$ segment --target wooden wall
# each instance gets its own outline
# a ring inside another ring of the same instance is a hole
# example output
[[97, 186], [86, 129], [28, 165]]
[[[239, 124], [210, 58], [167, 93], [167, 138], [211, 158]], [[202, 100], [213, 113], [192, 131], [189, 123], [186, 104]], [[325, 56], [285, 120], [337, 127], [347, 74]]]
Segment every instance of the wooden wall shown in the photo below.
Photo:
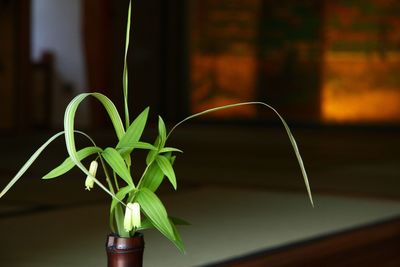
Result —
[[30, 13], [30, 0], [9, 1], [5, 0], [0, 0], [0, 130], [12, 131], [13, 130], [24, 128], [29, 121], [29, 117], [24, 116], [29, 107], [30, 61], [30, 37], [29, 33]]

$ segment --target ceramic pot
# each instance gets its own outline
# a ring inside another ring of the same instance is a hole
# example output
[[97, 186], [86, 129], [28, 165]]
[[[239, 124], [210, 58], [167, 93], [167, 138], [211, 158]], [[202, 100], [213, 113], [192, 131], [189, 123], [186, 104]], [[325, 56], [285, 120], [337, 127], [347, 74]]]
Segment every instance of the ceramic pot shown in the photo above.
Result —
[[126, 238], [120, 237], [115, 234], [110, 234], [107, 238], [106, 249], [108, 261], [108, 267], [142, 267], [143, 263], [143, 259], [144, 243], [143, 234], [137, 232], [134, 237]]

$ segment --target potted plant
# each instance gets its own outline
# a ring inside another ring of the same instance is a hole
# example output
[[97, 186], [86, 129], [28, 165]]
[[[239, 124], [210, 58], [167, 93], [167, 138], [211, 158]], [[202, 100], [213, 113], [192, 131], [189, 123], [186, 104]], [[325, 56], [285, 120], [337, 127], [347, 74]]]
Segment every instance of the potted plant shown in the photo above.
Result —
[[[73, 98], [65, 110], [64, 123], [64, 130], [49, 138], [27, 161], [0, 194], [0, 199], [16, 183], [47, 146], [59, 137], [64, 137], [69, 158], [45, 175], [42, 179], [54, 179], [64, 174], [76, 166], [86, 175], [85, 186], [88, 191], [96, 185], [111, 197], [109, 226], [112, 232], [107, 237], [106, 247], [108, 258], [108, 266], [142, 266], [142, 258], [144, 245], [143, 236], [139, 231], [154, 227], [175, 244], [180, 251], [184, 252], [184, 246], [176, 225], [187, 223], [183, 220], [175, 218], [169, 216], [162, 202], [157, 195], [157, 189], [164, 180], [168, 180], [175, 190], [177, 186], [177, 181], [173, 166], [176, 156], [182, 150], [167, 146], [167, 142], [174, 130], [184, 122], [211, 112], [246, 105], [261, 105], [270, 109], [279, 117], [287, 133], [300, 166], [311, 203], [313, 203], [307, 176], [296, 142], [286, 122], [276, 110], [268, 104], [260, 102], [247, 102], [218, 107], [189, 116], [178, 123], [168, 132], [164, 122], [159, 115], [158, 120], [158, 136], [153, 143], [143, 141], [142, 136], [149, 113], [148, 107], [131, 122], [128, 106], [128, 85], [127, 54], [128, 50], [131, 15], [131, 3], [129, 3], [126, 36], [123, 78], [124, 114], [124, 123], [112, 101], [105, 95], [98, 93], [82, 93]], [[113, 125], [118, 140], [117, 144], [104, 148], [99, 147], [91, 137], [83, 132], [74, 129], [74, 120], [76, 111], [82, 101], [88, 97], [94, 97], [103, 105]], [[140, 177], [132, 177], [132, 166], [131, 155], [138, 149], [147, 150], [146, 167]], [[89, 139], [92, 145], [78, 150], [75, 144], [76, 134]], [[96, 172], [100, 164], [105, 178], [102, 182]], [[82, 160], [92, 158], [92, 161], [88, 169], [82, 162]]]

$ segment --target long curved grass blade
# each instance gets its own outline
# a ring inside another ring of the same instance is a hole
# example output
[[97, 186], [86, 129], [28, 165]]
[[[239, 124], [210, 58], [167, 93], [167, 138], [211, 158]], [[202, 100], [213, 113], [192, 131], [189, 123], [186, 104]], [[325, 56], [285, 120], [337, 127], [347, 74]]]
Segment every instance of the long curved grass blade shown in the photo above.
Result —
[[5, 195], [10, 188], [17, 182], [26, 171], [33, 163], [48, 145], [55, 140], [55, 139], [64, 134], [64, 132], [60, 132], [54, 135], [37, 150], [22, 167], [18, 172], [13, 178], [2, 191], [0, 194], [0, 198]]
[[171, 130], [168, 134], [167, 139], [175, 129], [180, 125], [185, 122], [189, 120], [209, 113], [214, 112], [225, 109], [227, 109], [247, 105], [261, 105], [266, 107], [270, 109], [278, 116], [282, 123], [285, 129], [290, 141], [294, 151], [300, 167], [304, 181], [308, 194], [312, 206], [314, 206], [312, 195], [307, 175], [302, 158], [299, 151], [297, 144], [291, 132], [289, 127], [286, 122], [276, 109], [269, 105], [263, 102], [241, 102], [243, 103], [238, 103], [214, 108], [206, 110], [202, 112], [197, 113], [190, 116], [177, 123]]
[[[77, 109], [79, 105], [85, 98], [89, 96], [93, 96], [101, 102], [108, 113], [111, 120], [114, 126], [117, 135], [120, 140], [125, 133], [122, 122], [116, 109], [113, 103], [105, 96], [99, 93], [85, 93], [77, 96], [70, 102], [66, 109], [64, 117], [64, 124], [65, 138], [67, 150], [69, 155], [71, 159], [75, 164], [78, 167], [97, 184], [100, 188], [111, 196], [111, 197], [116, 198], [114, 194], [92, 175], [89, 172], [85, 166], [81, 162], [77, 154], [75, 142], [74, 131], [74, 120]], [[126, 204], [120, 202], [124, 205]]]
[[[64, 131], [61, 131], [50, 138], [40, 147], [36, 151], [21, 168], [17, 173], [1, 192], [0, 194], [0, 198], [4, 196], [10, 189], [22, 176], [29, 168], [40, 155], [46, 148], [46, 147], [56, 139], [64, 134]], [[93, 141], [88, 135], [84, 133], [79, 131], [74, 131], [85, 136], [90, 139], [93, 144]]]
[[125, 127], [128, 128], [130, 124], [129, 112], [128, 103], [128, 71], [127, 58], [129, 43], [130, 38], [131, 18], [131, 1], [129, 1], [128, 13], [127, 18], [126, 34], [125, 45], [124, 63], [123, 76], [123, 90], [124, 100], [125, 120]]
[[[66, 173], [70, 170], [75, 166], [74, 162], [72, 161], [70, 157], [69, 157], [63, 161], [60, 165], [55, 168], [43, 177], [42, 179], [50, 179], [58, 177]], [[86, 147], [77, 152], [79, 160], [82, 160], [94, 154], [103, 152], [102, 151], [102, 149], [98, 147]]]
[[102, 152], [102, 156], [114, 171], [116, 173], [129, 185], [135, 187], [130, 173], [126, 165], [125, 164], [124, 160], [120, 154], [114, 148], [108, 147]]

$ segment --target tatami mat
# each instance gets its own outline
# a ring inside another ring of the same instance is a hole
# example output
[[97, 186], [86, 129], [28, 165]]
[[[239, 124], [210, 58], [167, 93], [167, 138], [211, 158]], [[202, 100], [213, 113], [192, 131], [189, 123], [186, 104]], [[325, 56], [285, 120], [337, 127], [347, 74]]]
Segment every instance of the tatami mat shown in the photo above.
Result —
[[[329, 234], [395, 217], [400, 215], [400, 203], [389, 201], [376, 201], [361, 199], [315, 195], [317, 207], [311, 207], [305, 194], [260, 192], [232, 189], [205, 188], [196, 190], [162, 196], [171, 215], [182, 217], [190, 221], [193, 225], [180, 227], [181, 232], [187, 248], [187, 254], [182, 255], [164, 238], [157, 231], [145, 231], [145, 267], [177, 267], [202, 266], [259, 251]], [[1, 266], [16, 267], [38, 267], [57, 266], [61, 267], [80, 266], [106, 266], [104, 248], [105, 236], [107, 232], [107, 215], [108, 207], [104, 205], [92, 205], [81, 207], [8, 218], [0, 220], [1, 251], [0, 256]]]

